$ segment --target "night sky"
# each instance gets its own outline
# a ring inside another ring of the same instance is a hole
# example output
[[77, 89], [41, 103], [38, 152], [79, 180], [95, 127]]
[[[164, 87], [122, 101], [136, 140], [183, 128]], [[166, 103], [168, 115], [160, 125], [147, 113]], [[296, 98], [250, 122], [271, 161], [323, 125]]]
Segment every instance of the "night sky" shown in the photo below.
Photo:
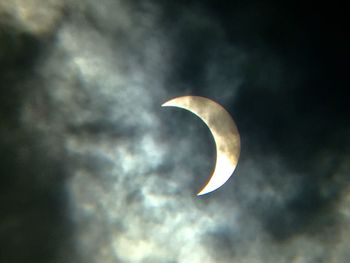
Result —
[[[333, 1], [326, 4], [301, 1], [199, 1], [47, 0], [0, 1], [0, 262], [173, 263], [233, 263], [237, 262], [304, 263], [314, 262], [347, 263], [350, 259], [350, 109], [348, 105], [349, 71], [348, 11], [342, 3]], [[215, 143], [205, 124], [185, 110], [160, 106], [171, 98], [185, 95], [203, 96], [218, 102], [229, 111], [235, 121], [241, 136], [241, 153], [236, 172], [225, 185], [212, 193], [200, 197], [196, 196], [214, 168], [215, 156]]]

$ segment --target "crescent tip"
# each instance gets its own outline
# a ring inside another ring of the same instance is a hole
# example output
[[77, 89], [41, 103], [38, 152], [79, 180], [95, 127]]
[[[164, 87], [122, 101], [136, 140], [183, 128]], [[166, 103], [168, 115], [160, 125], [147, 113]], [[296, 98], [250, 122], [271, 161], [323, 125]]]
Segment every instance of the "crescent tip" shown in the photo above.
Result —
[[218, 189], [220, 187], [213, 189], [208, 189], [207, 186], [207, 184], [204, 188], [197, 193], [197, 196], [201, 196], [209, 193], [214, 191]]
[[204, 192], [200, 191], [202, 192], [197, 193], [197, 196], [201, 196], [207, 194], [209, 192]]
[[176, 106], [176, 105], [173, 100], [169, 100], [171, 101], [168, 101], [162, 104], [161, 106], [164, 107], [172, 107]]
[[164, 107], [169, 106], [169, 102], [166, 102], [162, 104], [161, 107]]

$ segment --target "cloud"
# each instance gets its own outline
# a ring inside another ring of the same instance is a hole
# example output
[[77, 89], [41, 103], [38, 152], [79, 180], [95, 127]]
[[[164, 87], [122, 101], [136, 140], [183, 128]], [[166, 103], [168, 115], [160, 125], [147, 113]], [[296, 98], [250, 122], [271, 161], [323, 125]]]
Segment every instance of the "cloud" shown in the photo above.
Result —
[[[20, 134], [31, 134], [25, 148], [34, 155], [27, 154], [26, 165], [31, 172], [30, 177], [43, 184], [42, 191], [64, 195], [58, 215], [65, 233], [51, 257], [66, 262], [170, 262], [221, 262], [346, 262], [349, 226], [347, 166], [349, 158], [345, 151], [337, 152], [333, 139], [325, 140], [328, 147], [316, 147], [317, 151], [311, 155], [307, 147], [300, 147], [305, 141], [297, 142], [302, 155], [281, 146], [292, 147], [297, 139], [289, 137], [296, 132], [289, 124], [298, 120], [298, 113], [288, 101], [291, 89], [294, 97], [298, 97], [297, 78], [285, 89], [280, 87], [288, 71], [293, 68], [282, 58], [264, 45], [249, 53], [250, 48], [233, 41], [227, 30], [227, 25], [202, 5], [167, 5], [151, 1], [138, 4], [133, 2], [104, 0], [98, 3], [94, 1], [73, 1], [65, 3], [65, 13], [52, 39], [32, 66], [33, 73], [20, 83], [32, 91], [18, 99]], [[206, 126], [193, 116], [178, 109], [164, 109], [159, 106], [174, 96], [189, 94], [207, 96], [219, 102], [232, 112], [242, 136], [242, 153], [235, 175], [219, 190], [209, 196], [195, 197], [213, 167], [214, 143]], [[48, 227], [54, 229], [54, 220], [48, 220]], [[42, 159], [35, 162], [35, 152]]]

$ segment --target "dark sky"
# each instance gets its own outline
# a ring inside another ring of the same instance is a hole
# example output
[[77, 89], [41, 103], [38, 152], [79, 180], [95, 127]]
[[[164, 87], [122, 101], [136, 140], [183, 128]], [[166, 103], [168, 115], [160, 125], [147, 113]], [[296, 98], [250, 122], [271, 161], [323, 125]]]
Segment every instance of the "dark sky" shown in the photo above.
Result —
[[[292, 172], [303, 176], [298, 195], [283, 207], [275, 209], [276, 213], [265, 218], [273, 236], [283, 240], [300, 231], [312, 231], [313, 217], [318, 217], [321, 212], [333, 213], [339, 196], [343, 191], [347, 191], [348, 178], [336, 179], [335, 171], [349, 154], [349, 130], [350, 126], [347, 89], [349, 82], [346, 73], [349, 68], [349, 42], [346, 38], [346, 11], [341, 3], [316, 3], [288, 1], [245, 1], [241, 2], [213, 1], [202, 1], [200, 5], [196, 0], [183, 5], [176, 4], [167, 6], [164, 17], [166, 27], [171, 31], [177, 31], [178, 16], [186, 9], [200, 6], [200, 13], [212, 17], [221, 28], [222, 32], [213, 31], [204, 25], [198, 30], [188, 25], [188, 32], [175, 33], [181, 62], [175, 72], [176, 78], [193, 87], [203, 87], [206, 63], [214, 50], [220, 49], [220, 41], [223, 37], [226, 42], [235, 46], [244, 52], [248, 58], [239, 68], [220, 72], [223, 76], [237, 70], [244, 80], [234, 100], [226, 103], [234, 116], [243, 138], [242, 160], [252, 154], [262, 155], [267, 154], [278, 155]], [[199, 89], [191, 92], [207, 95], [205, 91]], [[328, 188], [328, 194], [322, 193], [324, 187]], [[210, 41], [202, 43], [206, 37]], [[221, 54], [223, 61], [226, 54]], [[327, 218], [325, 224], [329, 223]]]
[[[17, 5], [0, 1], [0, 262], [201, 262], [205, 258], [210, 262], [248, 262], [257, 257], [264, 262], [348, 262], [350, 255], [346, 252], [350, 236], [349, 186], [350, 160], [350, 109], [348, 105], [349, 71], [348, 11], [341, 2], [251, 1], [119, 1], [105, 0], [98, 4], [93, 1], [49, 1], [39, 9], [34, 7], [42, 4], [40, 0], [22, 1]], [[241, 134], [242, 144], [240, 161], [235, 174], [223, 188], [201, 199], [194, 196], [212, 168], [215, 153], [214, 144], [206, 127], [187, 112], [159, 108], [164, 101], [181, 95], [201, 95], [217, 101], [231, 113]], [[22, 6], [31, 16], [17, 15]]]

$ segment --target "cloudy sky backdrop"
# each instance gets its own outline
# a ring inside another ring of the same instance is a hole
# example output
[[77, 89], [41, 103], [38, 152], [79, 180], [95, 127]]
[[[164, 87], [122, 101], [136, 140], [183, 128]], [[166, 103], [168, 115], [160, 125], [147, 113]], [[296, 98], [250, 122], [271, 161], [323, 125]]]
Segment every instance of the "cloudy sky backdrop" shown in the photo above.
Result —
[[[0, 0], [0, 224], [0, 262], [164, 263], [258, 263], [262, 262], [279, 263], [344, 263], [350, 260], [350, 196], [349, 192], [350, 152], [350, 129], [348, 100], [344, 90], [350, 86], [346, 74], [349, 68], [349, 44], [346, 40], [345, 11], [343, 6], [271, 1], [192, 1], [48, 0]], [[159, 106], [174, 96], [201, 95], [217, 101], [231, 113], [241, 133], [242, 145], [241, 157], [234, 176], [219, 190], [201, 197], [196, 196], [213, 169], [215, 158], [215, 145], [209, 130], [198, 118], [183, 110]]]

